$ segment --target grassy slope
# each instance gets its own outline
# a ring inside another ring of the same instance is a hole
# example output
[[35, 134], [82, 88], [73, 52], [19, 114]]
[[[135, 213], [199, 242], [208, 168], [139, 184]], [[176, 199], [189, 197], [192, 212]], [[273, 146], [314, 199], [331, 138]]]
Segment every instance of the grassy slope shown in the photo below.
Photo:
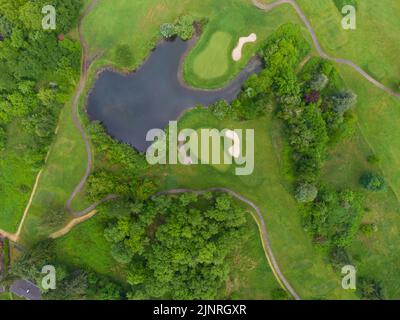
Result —
[[124, 273], [123, 269], [117, 267], [117, 263], [113, 259], [110, 254], [110, 245], [105, 239], [103, 235], [104, 215], [99, 214], [86, 222], [75, 227], [70, 233], [56, 241], [56, 250], [58, 259], [70, 265], [77, 267], [88, 267], [102, 274], [111, 276], [120, 280]]
[[270, 119], [264, 118], [256, 121], [246, 122], [222, 122], [213, 117], [207, 110], [196, 109], [184, 115], [180, 126], [195, 129], [200, 127], [225, 128], [255, 128], [255, 162], [256, 166], [253, 175], [243, 177], [235, 176], [232, 168], [226, 172], [222, 172], [210, 166], [189, 167], [179, 165], [167, 167], [162, 187], [166, 189], [188, 187], [201, 189], [218, 186], [231, 188], [253, 201], [259, 206], [264, 215], [274, 252], [283, 272], [289, 281], [303, 298], [350, 298], [351, 294], [341, 289], [340, 284], [340, 275], [335, 275], [329, 266], [324, 262], [321, 254], [313, 247], [309, 238], [302, 229], [296, 203], [290, 194], [290, 188], [285, 183], [279, 172], [282, 165], [279, 159], [281, 139], [279, 129], [274, 128]]
[[34, 170], [29, 162], [24, 159], [24, 155], [31, 142], [31, 137], [25, 133], [23, 128], [20, 127], [20, 123], [14, 122], [8, 126], [8, 140], [7, 145], [4, 151], [0, 153], [0, 229], [10, 232], [15, 232], [18, 226], [24, 210], [29, 198], [31, 190], [34, 184], [36, 176], [39, 170]]
[[[400, 27], [399, 15], [393, 14], [400, 11], [400, 3], [395, 0], [385, 0], [377, 2], [370, 0], [358, 1], [358, 26], [356, 31], [345, 31], [340, 26], [341, 16], [332, 2], [328, 1], [320, 2], [309, 0], [297, 0], [300, 5], [310, 19], [324, 48], [331, 54], [336, 56], [350, 59], [388, 86], [398, 90], [400, 67], [398, 60], [400, 53], [400, 35], [398, 31]], [[373, 86], [348, 67], [339, 65], [342, 76], [351, 87], [359, 95], [359, 102], [357, 106], [357, 112], [362, 133], [372, 148], [382, 160], [381, 165], [382, 169], [397, 195], [400, 196], [400, 173], [397, 169], [400, 164], [400, 134], [400, 99], [393, 98]]]
[[399, 89], [399, 82], [400, 66], [398, 59], [400, 52], [400, 32], [400, 2], [396, 0], [383, 0], [379, 1], [369, 0], [358, 0], [357, 19], [357, 29], [350, 31], [342, 29], [341, 24], [342, 15], [340, 14], [332, 1], [296, 0], [310, 20], [324, 49], [330, 54], [336, 56], [350, 59], [379, 80], [390, 87]]
[[[63, 209], [68, 198], [83, 175], [86, 167], [86, 154], [84, 144], [79, 132], [75, 127], [72, 121], [71, 109], [70, 105], [66, 105], [61, 114], [56, 139], [52, 146], [47, 163], [44, 167], [42, 175], [28, 215], [22, 230], [22, 240], [26, 243], [31, 243], [39, 238], [37, 227], [40, 219], [45, 212], [51, 208]], [[66, 214], [66, 221], [69, 218]], [[55, 230], [49, 230], [50, 233]]]
[[378, 279], [382, 282], [386, 297], [392, 299], [398, 299], [400, 295], [400, 288], [395, 284], [400, 283], [400, 278], [398, 272], [398, 266], [400, 263], [400, 255], [397, 249], [400, 245], [400, 240], [398, 236], [400, 232], [400, 218], [397, 199], [391, 188], [385, 192], [373, 193], [362, 190], [359, 184], [359, 178], [364, 171], [370, 170], [379, 171], [379, 165], [374, 165], [367, 162], [367, 158], [372, 152], [359, 130], [354, 137], [348, 141], [334, 148], [330, 154], [324, 169], [323, 180], [333, 185], [339, 187], [350, 187], [365, 193], [366, 201], [366, 207], [370, 211], [365, 214], [363, 222], [368, 223], [376, 223], [379, 231], [368, 237], [359, 234], [357, 238], [349, 250], [352, 262], [356, 267], [358, 271], [358, 275], [372, 277]]

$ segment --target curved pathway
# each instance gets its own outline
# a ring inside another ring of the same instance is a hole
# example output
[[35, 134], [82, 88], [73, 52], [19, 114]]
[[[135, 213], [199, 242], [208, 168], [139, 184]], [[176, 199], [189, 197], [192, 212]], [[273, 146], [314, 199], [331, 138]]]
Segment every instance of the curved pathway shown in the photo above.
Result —
[[212, 188], [205, 190], [179, 189], [175, 189], [161, 192], [157, 193], [158, 196], [163, 195], [172, 195], [186, 193], [194, 193], [199, 195], [203, 194], [207, 192], [224, 192], [241, 201], [253, 208], [257, 215], [256, 217], [253, 216], [258, 225], [263, 246], [264, 250], [270, 266], [274, 274], [278, 281], [285, 290], [290, 293], [293, 298], [297, 300], [301, 300], [300, 296], [299, 296], [286, 279], [280, 269], [272, 250], [270, 241], [268, 235], [264, 218], [259, 207], [249, 200], [241, 195], [227, 188]]
[[93, 157], [89, 140], [87, 135], [79, 119], [79, 101], [82, 94], [84, 90], [87, 78], [89, 66], [89, 52], [88, 45], [83, 35], [82, 28], [82, 23], [85, 17], [92, 11], [94, 7], [97, 3], [97, 0], [93, 0], [88, 6], [80, 17], [78, 25], [78, 31], [80, 40], [82, 47], [82, 67], [80, 80], [73, 100], [72, 107], [72, 113], [73, 121], [75, 126], [79, 131], [84, 141], [87, 155], [87, 163], [84, 175], [72, 193], [67, 201], [66, 206], [68, 210], [72, 213], [71, 203], [84, 186], [89, 176], [93, 163]]
[[283, 4], [288, 4], [292, 5], [309, 31], [311, 37], [318, 54], [323, 58], [340, 64], [344, 64], [349, 66], [375, 86], [383, 90], [387, 93], [395, 97], [400, 99], [400, 94], [387, 87], [375, 79], [366, 72], [361, 68], [351, 61], [346, 59], [332, 57], [327, 54], [322, 48], [319, 42], [315, 32], [310, 22], [304, 13], [295, 0], [279, 0], [270, 4], [263, 3], [258, 0], [252, 0], [252, 3], [258, 8], [267, 12]]

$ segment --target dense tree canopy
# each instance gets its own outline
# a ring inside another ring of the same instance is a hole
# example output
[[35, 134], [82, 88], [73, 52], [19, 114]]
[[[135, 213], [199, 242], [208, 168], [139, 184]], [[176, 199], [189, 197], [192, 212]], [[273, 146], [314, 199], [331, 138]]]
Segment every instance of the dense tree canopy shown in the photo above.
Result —
[[145, 203], [140, 212], [121, 217], [109, 225], [104, 231], [105, 238], [112, 243], [112, 255], [120, 263], [128, 264], [131, 271], [127, 280], [132, 286], [131, 298], [142, 297], [184, 299], [212, 299], [217, 297], [217, 291], [226, 280], [229, 273], [229, 265], [227, 261], [227, 257], [231, 251], [239, 242], [242, 236], [242, 227], [245, 223], [245, 215], [242, 209], [237, 206], [230, 197], [223, 195], [217, 195], [199, 198], [193, 194], [186, 194], [176, 197], [160, 197]]

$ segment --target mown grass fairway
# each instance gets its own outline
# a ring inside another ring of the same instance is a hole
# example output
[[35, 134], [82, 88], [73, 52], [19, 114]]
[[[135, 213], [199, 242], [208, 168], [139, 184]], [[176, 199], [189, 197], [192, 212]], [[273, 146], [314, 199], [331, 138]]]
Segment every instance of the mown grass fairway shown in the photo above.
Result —
[[215, 32], [211, 37], [209, 42], [205, 48], [196, 58], [193, 63], [193, 70], [197, 77], [204, 79], [211, 79], [223, 76], [228, 70], [230, 64], [229, 61], [229, 53], [231, 46], [232, 38], [230, 34], [223, 32]]

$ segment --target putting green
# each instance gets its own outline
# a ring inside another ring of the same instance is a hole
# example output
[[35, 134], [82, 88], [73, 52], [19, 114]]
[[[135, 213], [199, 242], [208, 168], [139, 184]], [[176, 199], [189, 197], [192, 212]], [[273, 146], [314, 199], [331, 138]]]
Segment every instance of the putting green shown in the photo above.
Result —
[[230, 49], [232, 41], [232, 37], [229, 33], [217, 31], [211, 37], [205, 49], [198, 55], [194, 61], [193, 66], [193, 70], [198, 77], [204, 79], [212, 79], [220, 77], [224, 75], [228, 71], [229, 65], [229, 60]]

